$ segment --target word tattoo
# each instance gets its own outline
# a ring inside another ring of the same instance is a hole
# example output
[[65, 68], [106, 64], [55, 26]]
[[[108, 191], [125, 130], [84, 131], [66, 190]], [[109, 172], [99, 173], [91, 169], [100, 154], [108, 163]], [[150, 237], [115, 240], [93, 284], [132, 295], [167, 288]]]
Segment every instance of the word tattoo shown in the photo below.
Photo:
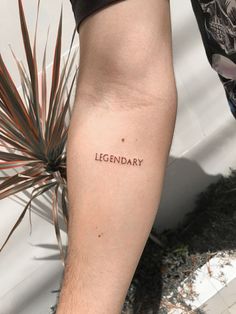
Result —
[[125, 157], [112, 155], [100, 153], [96, 153], [95, 156], [95, 160], [98, 161], [105, 162], [116, 163], [124, 165], [141, 166], [143, 162], [143, 159], [133, 158], [127, 158]]

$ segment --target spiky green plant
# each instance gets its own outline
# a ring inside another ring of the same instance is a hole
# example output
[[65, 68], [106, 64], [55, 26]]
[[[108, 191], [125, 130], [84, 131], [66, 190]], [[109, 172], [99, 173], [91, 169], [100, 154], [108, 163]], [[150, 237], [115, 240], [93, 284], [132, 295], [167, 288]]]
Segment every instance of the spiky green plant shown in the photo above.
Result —
[[[58, 243], [62, 259], [64, 262], [64, 255], [61, 238], [59, 222], [59, 210], [58, 201], [61, 196], [62, 214], [67, 225], [68, 222], [68, 206], [66, 178], [66, 155], [65, 148], [71, 111], [71, 94], [78, 70], [74, 65], [76, 57], [76, 52], [71, 54], [72, 46], [76, 31], [74, 30], [68, 55], [63, 66], [61, 66], [62, 17], [62, 9], [60, 18], [55, 46], [49, 97], [48, 92], [46, 68], [46, 60], [47, 40], [45, 46], [42, 65], [41, 77], [39, 81], [36, 53], [36, 40], [40, 0], [38, 2], [37, 15], [33, 47], [31, 45], [22, 2], [18, 0], [19, 13], [21, 29], [28, 69], [13, 55], [17, 65], [21, 80], [22, 92], [21, 96], [14, 83], [0, 54], [0, 152], [0, 171], [4, 170], [5, 176], [1, 177], [0, 188], [0, 200], [29, 188], [33, 188], [30, 198], [0, 249], [0, 252], [24, 217], [27, 211], [31, 214], [31, 204], [34, 199], [50, 190], [53, 192], [52, 209], [52, 216]], [[17, 174], [8, 174], [13, 168]], [[71, 83], [69, 79], [72, 74]]]

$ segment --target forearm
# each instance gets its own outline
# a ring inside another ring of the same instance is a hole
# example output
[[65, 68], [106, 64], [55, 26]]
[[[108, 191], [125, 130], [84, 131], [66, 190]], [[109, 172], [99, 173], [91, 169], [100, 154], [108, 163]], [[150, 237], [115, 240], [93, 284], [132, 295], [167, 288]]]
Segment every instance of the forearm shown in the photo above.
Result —
[[172, 60], [169, 2], [165, 0], [155, 1], [131, 0], [118, 3], [88, 18], [80, 28], [80, 69], [76, 100], [69, 129], [67, 151], [67, 166], [69, 201], [69, 242], [64, 280], [61, 292], [57, 314], [120, 314], [125, 297], [156, 215], [160, 199], [164, 175], [175, 124], [177, 97]]
[[[104, 96], [104, 102], [90, 102], [89, 98], [77, 97], [78, 106], [74, 112], [70, 128], [70, 135], [68, 145], [68, 183], [70, 206], [69, 242], [67, 265], [60, 303], [57, 314], [91, 314], [97, 314], [120, 313], [129, 285], [155, 218], [160, 198], [164, 174], [174, 128], [176, 113], [176, 99], [167, 95], [166, 99], [160, 99], [153, 103], [146, 102], [146, 106], [138, 106], [128, 110], [124, 110], [120, 103], [109, 102], [109, 109], [103, 108], [108, 99]], [[127, 104], [134, 102], [134, 98], [127, 98]], [[171, 95], [175, 94], [174, 84]], [[124, 270], [128, 275], [123, 276]]]

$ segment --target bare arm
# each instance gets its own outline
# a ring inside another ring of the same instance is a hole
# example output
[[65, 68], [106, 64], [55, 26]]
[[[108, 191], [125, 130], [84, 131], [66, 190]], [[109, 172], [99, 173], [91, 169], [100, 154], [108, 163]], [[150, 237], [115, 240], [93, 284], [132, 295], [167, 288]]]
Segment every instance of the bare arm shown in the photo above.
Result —
[[80, 42], [81, 46], [80, 71], [77, 89], [77, 95], [69, 133], [67, 162], [69, 197], [69, 246], [64, 279], [57, 314], [120, 314], [127, 291], [153, 224], [159, 204], [166, 165], [175, 125], [177, 96], [172, 61], [170, 15], [168, 0], [128, 0], [110, 6], [87, 18], [80, 26]]

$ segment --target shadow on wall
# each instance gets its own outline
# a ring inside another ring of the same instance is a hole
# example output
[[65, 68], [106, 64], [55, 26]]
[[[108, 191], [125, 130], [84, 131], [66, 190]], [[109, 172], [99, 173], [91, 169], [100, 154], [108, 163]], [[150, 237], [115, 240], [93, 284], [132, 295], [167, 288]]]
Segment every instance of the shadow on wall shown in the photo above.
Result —
[[175, 158], [171, 156], [169, 158], [169, 165], [167, 168], [164, 180], [162, 193], [159, 207], [154, 225], [155, 229], [157, 229], [158, 233], [167, 228], [174, 228], [183, 220], [184, 216], [194, 208], [195, 197], [210, 184], [217, 181], [222, 176], [221, 174], [215, 175], [210, 175], [205, 172], [197, 162], [184, 158]]
[[[41, 304], [48, 303], [49, 295], [50, 298], [47, 312], [43, 312], [49, 314], [50, 314], [50, 306], [56, 302], [58, 291], [55, 287], [59, 287], [62, 276], [62, 272], [59, 271], [57, 267], [51, 266], [49, 273], [45, 268], [38, 270], [29, 277], [26, 278], [24, 282], [18, 285], [0, 300], [1, 306], [0, 310], [0, 314], [13, 314], [38, 313], [42, 313], [42, 309], [40, 312], [40, 307], [37, 307], [37, 303], [39, 298], [44, 299]], [[32, 284], [32, 281], [35, 281], [35, 284]], [[43, 274], [39, 273], [44, 270]], [[45, 308], [45, 304], [41, 306]], [[27, 287], [27, 289], [24, 288]]]

